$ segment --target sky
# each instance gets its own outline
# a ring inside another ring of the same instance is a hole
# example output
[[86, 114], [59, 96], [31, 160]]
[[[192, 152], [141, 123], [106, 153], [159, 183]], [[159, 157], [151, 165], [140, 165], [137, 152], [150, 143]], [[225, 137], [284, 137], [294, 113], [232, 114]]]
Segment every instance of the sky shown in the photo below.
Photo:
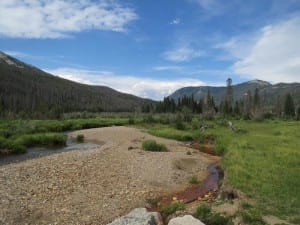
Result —
[[0, 0], [0, 50], [10, 55], [55, 75], [78, 82], [95, 85], [105, 85], [120, 91], [143, 97], [159, 100], [184, 86], [223, 85], [229, 76], [235, 84], [254, 79], [261, 79], [272, 83], [285, 82], [300, 82], [300, 0], [253, 0], [249, 1], [239, 0], [140, 0]]

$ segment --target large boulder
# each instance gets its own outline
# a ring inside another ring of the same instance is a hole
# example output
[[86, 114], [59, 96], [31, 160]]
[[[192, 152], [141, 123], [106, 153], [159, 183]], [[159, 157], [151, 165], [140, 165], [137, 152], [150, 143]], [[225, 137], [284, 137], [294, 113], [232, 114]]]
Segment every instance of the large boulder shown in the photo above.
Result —
[[163, 225], [162, 219], [159, 213], [153, 212], [149, 212], [144, 208], [137, 208], [133, 210], [128, 214], [122, 217], [116, 219], [112, 222], [107, 225]]
[[194, 218], [194, 217], [190, 215], [186, 215], [182, 217], [177, 217], [170, 220], [168, 224], [169, 225], [206, 225], [203, 223], [199, 220]]

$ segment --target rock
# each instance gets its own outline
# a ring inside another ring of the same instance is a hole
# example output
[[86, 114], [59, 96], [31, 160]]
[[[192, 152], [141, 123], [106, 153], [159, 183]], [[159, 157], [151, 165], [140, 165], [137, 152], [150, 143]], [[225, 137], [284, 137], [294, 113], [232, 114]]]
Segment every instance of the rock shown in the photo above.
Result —
[[122, 217], [116, 219], [111, 223], [107, 224], [110, 225], [163, 225], [162, 219], [159, 213], [153, 212], [149, 212], [144, 208], [137, 208], [133, 210], [128, 214]]
[[194, 218], [194, 217], [190, 215], [186, 215], [182, 217], [177, 217], [170, 220], [168, 224], [169, 225], [206, 225], [203, 223], [199, 220]]

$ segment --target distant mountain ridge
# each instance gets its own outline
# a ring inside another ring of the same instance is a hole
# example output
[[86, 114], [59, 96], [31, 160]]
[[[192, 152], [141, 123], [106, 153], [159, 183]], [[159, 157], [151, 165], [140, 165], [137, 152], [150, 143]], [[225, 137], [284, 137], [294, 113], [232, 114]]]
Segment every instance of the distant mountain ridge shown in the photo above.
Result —
[[155, 103], [151, 100], [142, 98], [132, 95], [119, 92], [111, 88], [104, 86], [96, 86], [81, 84], [52, 75], [12, 57], [0, 51], [0, 109], [12, 112], [33, 112], [37, 111], [46, 112], [56, 107], [66, 112], [85, 111], [131, 112], [140, 109], [144, 104]]
[[[254, 94], [255, 89], [258, 88], [261, 98], [264, 98], [265, 103], [274, 105], [278, 98], [283, 98], [286, 94], [291, 93], [294, 98], [296, 104], [300, 105], [300, 83], [280, 83], [272, 85], [271, 83], [265, 81], [259, 80], [253, 80], [235, 85], [232, 85], [233, 89], [233, 94], [234, 100], [242, 99], [244, 95], [247, 91], [251, 91], [252, 94]], [[224, 98], [226, 91], [226, 86], [219, 87], [209, 86], [199, 86], [197, 87], [184, 87], [177, 90], [168, 97], [176, 101], [180, 98], [186, 96], [190, 97], [193, 95], [195, 100], [199, 100], [207, 95], [208, 89], [213, 97], [216, 103], [219, 104]]]

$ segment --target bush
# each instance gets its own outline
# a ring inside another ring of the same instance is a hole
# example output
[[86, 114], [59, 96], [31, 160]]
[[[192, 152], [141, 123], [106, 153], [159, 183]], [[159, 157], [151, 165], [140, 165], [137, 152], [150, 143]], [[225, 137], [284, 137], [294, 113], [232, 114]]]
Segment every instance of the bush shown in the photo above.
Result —
[[199, 184], [199, 182], [197, 176], [196, 177], [195, 175], [191, 177], [189, 181], [190, 184]]
[[230, 218], [219, 214], [217, 213], [212, 214], [209, 218], [209, 219], [207, 223], [209, 225], [229, 225], [233, 224]]
[[252, 209], [248, 211], [243, 211], [241, 214], [243, 220], [246, 224], [261, 225], [266, 225], [266, 224], [263, 220], [261, 215], [257, 210], [253, 209]]
[[167, 147], [163, 144], [159, 144], [155, 142], [157, 141], [151, 140], [147, 140], [142, 143], [142, 148], [147, 151], [156, 151], [158, 152], [167, 151]]
[[154, 123], [155, 121], [154, 117], [150, 114], [147, 114], [147, 116], [143, 118], [143, 122], [146, 123]]
[[162, 213], [167, 215], [171, 215], [172, 214], [179, 210], [184, 210], [185, 208], [185, 207], [184, 203], [180, 202], [173, 202], [171, 205], [162, 209]]
[[196, 210], [196, 212], [195, 217], [199, 218], [203, 223], [205, 219], [206, 221], [207, 219], [211, 213], [211, 209], [208, 205], [204, 204], [200, 205]]
[[132, 125], [135, 124], [135, 121], [133, 117], [130, 117], [128, 120], [128, 124]]
[[212, 213], [211, 208], [210, 206], [203, 204], [204, 205], [200, 205], [196, 210], [196, 212], [195, 217], [199, 219], [204, 223], [208, 225], [231, 225], [233, 224], [230, 218], [222, 215], [218, 213]]
[[84, 141], [84, 135], [82, 134], [78, 134], [76, 138], [76, 141], [79, 143], [83, 143]]
[[0, 149], [3, 148], [7, 147], [6, 146], [6, 139], [0, 136]]
[[24, 146], [20, 144], [12, 143], [9, 147], [12, 151], [14, 154], [21, 154], [26, 152], [26, 150], [25, 146]]
[[176, 129], [181, 130], [185, 130], [186, 128], [184, 123], [180, 121], [176, 121], [175, 126]]

